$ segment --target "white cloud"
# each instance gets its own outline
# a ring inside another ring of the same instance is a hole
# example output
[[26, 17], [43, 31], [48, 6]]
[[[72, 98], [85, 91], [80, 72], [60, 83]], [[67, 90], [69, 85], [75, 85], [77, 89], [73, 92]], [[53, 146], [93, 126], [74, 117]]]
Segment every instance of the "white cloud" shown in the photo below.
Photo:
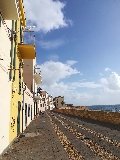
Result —
[[[65, 102], [70, 104], [71, 103], [74, 105], [100, 105], [105, 104], [103, 105], [112, 104], [119, 104], [120, 102], [120, 97], [119, 99], [120, 91], [120, 77], [117, 73], [113, 72], [112, 73], [109, 77], [105, 78], [101, 78], [99, 82], [98, 83], [93, 81], [88, 82], [84, 82], [83, 83], [84, 79], [82, 79], [77, 82], [68, 82], [70, 83], [61, 82], [61, 80], [68, 77], [78, 73], [81, 74], [77, 70], [66, 64], [59, 62], [48, 61], [41, 65], [40, 66], [42, 73], [41, 72], [42, 76], [43, 84], [41, 85], [40, 86], [50, 94], [54, 96], [52, 97], [59, 96], [64, 96], [65, 98]], [[80, 89], [81, 87], [81, 91]]]
[[59, 83], [55, 83], [50, 87], [49, 87], [45, 85], [42, 86], [42, 88], [50, 93], [53, 97], [58, 96], [64, 96], [65, 98], [65, 102], [69, 104], [71, 103], [71, 104], [75, 105], [79, 105], [83, 106], [82, 105], [86, 106], [93, 105], [105, 105], [112, 104], [110, 105], [115, 104], [120, 104], [120, 100], [119, 95], [120, 95], [120, 91], [116, 92], [110, 92], [106, 90], [104, 90], [102, 89], [101, 91], [97, 90], [96, 92], [92, 92], [88, 93], [89, 92], [83, 92], [77, 91], [77, 89], [73, 87], [73, 88], [69, 85], [62, 82], [62, 83], [57, 82]]
[[70, 60], [66, 61], [66, 65], [67, 64], [71, 66], [77, 63], [78, 62], [73, 60]]
[[39, 66], [41, 68], [43, 83], [44, 84], [48, 86], [50, 86], [56, 83], [57, 82], [61, 81], [60, 80], [70, 76], [74, 74], [81, 73], [75, 69], [72, 68], [68, 65], [60, 62], [48, 61], [43, 64]]
[[100, 81], [102, 84], [107, 85], [108, 83], [106, 78], [101, 78]]
[[59, 60], [59, 56], [56, 54], [51, 54], [47, 56], [47, 58], [50, 62], [51, 60], [54, 61], [58, 61]]
[[103, 85], [98, 83], [92, 82], [73, 82], [69, 84], [72, 86], [78, 88], [79, 87], [84, 88], [82, 87], [87, 88], [99, 88], [103, 87]]
[[105, 84], [108, 89], [113, 90], [120, 90], [120, 77], [116, 72], [112, 72], [112, 74], [107, 78], [102, 78], [101, 81], [104, 85]]
[[107, 67], [107, 69], [106, 67], [104, 71], [110, 71], [111, 69]]
[[65, 43], [63, 40], [61, 40], [57, 39], [59, 40], [48, 41], [44, 42], [46, 41], [42, 41], [38, 42], [41, 47], [45, 49], [55, 49], [59, 47]]
[[104, 74], [100, 73], [100, 77], [101, 76]]
[[32, 25], [36, 24], [37, 27], [36, 28], [37, 31], [41, 31], [45, 32], [45, 33], [50, 31], [54, 29], [58, 29], [63, 27], [67, 27], [69, 24], [72, 25], [72, 21], [68, 19], [66, 19], [64, 14], [63, 11], [64, 8], [66, 4], [57, 0], [34, 0], [36, 1], [30, 0], [24, 0], [25, 9], [26, 15], [27, 20], [29, 21], [30, 25]]

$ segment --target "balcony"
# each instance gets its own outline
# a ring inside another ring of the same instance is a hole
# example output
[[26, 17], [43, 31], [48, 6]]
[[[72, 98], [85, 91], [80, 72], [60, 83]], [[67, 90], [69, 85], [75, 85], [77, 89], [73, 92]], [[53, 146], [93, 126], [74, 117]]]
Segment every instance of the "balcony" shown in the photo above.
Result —
[[18, 45], [18, 49], [22, 59], [35, 59], [36, 56], [35, 45], [29, 44], [23, 44], [19, 43]]
[[6, 0], [0, 0], [0, 9], [5, 20], [19, 20], [17, 19], [21, 16], [20, 15], [19, 0], [10, 0], [12, 1]]
[[42, 78], [40, 74], [34, 74], [34, 79], [36, 84], [42, 84]]
[[5, 21], [6, 20], [18, 20], [20, 16], [21, 18], [22, 16], [22, 20], [24, 17], [24, 24], [26, 23], [25, 16], [23, 11], [24, 9], [23, 5], [22, 0], [0, 0], [0, 7], [1, 13]]

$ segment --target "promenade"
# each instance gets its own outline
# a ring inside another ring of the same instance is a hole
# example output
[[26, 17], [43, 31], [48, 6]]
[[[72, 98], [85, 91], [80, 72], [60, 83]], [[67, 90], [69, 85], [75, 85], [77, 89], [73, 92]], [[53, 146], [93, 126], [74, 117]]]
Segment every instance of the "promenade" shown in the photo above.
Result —
[[13, 143], [13, 144], [6, 154], [5, 153], [2, 160], [31, 160], [29, 159], [36, 160], [92, 160], [120, 160], [120, 128], [118, 128], [118, 125], [114, 125], [106, 124], [99, 122], [82, 118], [78, 118], [74, 116], [67, 115], [54, 112], [47, 111], [43, 116], [39, 116], [38, 118], [31, 122], [27, 129], [25, 130], [24, 134], [19, 137], [17, 141]]

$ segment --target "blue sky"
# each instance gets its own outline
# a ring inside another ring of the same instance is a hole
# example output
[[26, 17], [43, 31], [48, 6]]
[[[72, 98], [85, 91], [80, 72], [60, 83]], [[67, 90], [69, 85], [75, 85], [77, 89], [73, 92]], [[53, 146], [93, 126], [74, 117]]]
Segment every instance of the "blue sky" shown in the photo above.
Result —
[[115, 104], [120, 104], [120, 34], [120, 0], [65, 0], [67, 1], [59, 0], [34, 0], [36, 1], [28, 0], [24, 0], [25, 9], [27, 21], [27, 25], [35, 25], [36, 45], [37, 59], [37, 63], [40, 67], [43, 81], [41, 87], [45, 90], [50, 94], [54, 96], [65, 96], [65, 103], [71, 103], [75, 105]]

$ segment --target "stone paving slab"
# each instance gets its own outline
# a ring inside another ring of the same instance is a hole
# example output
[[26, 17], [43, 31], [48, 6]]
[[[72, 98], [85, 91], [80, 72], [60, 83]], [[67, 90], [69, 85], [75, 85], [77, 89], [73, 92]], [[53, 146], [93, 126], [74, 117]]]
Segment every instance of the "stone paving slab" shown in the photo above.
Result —
[[17, 141], [13, 143], [10, 149], [8, 149], [7, 153], [4, 154], [2, 158], [3, 158], [3, 160], [44, 160], [69, 160], [69, 159], [63, 147], [60, 142], [58, 137], [55, 132], [48, 117], [45, 112], [45, 114], [43, 116], [39, 116], [37, 119], [33, 120], [24, 132], [24, 134], [19, 137]]

